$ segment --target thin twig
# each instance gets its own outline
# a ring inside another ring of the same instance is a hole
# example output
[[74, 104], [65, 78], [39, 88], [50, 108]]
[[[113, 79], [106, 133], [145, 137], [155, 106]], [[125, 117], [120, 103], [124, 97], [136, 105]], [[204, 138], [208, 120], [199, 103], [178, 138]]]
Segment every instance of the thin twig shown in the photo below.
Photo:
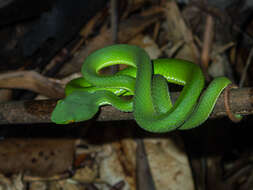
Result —
[[181, 48], [185, 45], [185, 41], [181, 40], [178, 41], [174, 44], [172, 45], [174, 46], [169, 49], [168, 48], [168, 44], [166, 44], [163, 48], [162, 46], [161, 51], [167, 50], [166, 51], [166, 53], [168, 57], [174, 57], [174, 56], [179, 50]]
[[207, 15], [206, 22], [205, 30], [204, 35], [203, 45], [201, 57], [201, 65], [203, 70], [205, 74], [206, 79], [209, 80], [210, 80], [210, 78], [207, 73], [208, 65], [210, 58], [210, 50], [212, 45], [213, 39], [213, 19], [211, 15]]
[[[112, 40], [113, 44], [117, 44], [118, 40], [118, 19], [117, 4], [117, 0], [113, 0], [109, 1], [111, 2], [111, 8], [110, 6], [111, 13], [111, 17], [110, 15], [111, 21], [111, 28], [112, 32], [111, 30]], [[117, 65], [113, 65], [115, 66], [111, 66], [110, 70], [112, 74], [117, 72], [119, 70], [119, 66]]]
[[216, 56], [216, 55], [224, 53], [226, 51], [236, 45], [235, 44], [234, 42], [230, 42], [226, 44], [221, 46], [218, 46], [216, 50], [215, 48], [215, 51], [212, 52], [212, 57]]
[[117, 4], [117, 0], [111, 0], [111, 24], [112, 36], [112, 40], [114, 44], [116, 44], [118, 39], [118, 19]]
[[239, 85], [239, 87], [242, 87], [244, 83], [247, 73], [248, 69], [252, 59], [253, 53], [253, 48], [251, 48], [247, 61], [245, 66], [243, 70], [243, 71]]
[[144, 143], [142, 139], [136, 139], [137, 146], [136, 155], [136, 164], [137, 186], [137, 190], [156, 190], [154, 180], [152, 176], [150, 168], [149, 163], [146, 152]]
[[160, 28], [161, 23], [159, 22], [158, 21], [155, 25], [153, 35], [153, 40], [156, 41], [157, 39]]

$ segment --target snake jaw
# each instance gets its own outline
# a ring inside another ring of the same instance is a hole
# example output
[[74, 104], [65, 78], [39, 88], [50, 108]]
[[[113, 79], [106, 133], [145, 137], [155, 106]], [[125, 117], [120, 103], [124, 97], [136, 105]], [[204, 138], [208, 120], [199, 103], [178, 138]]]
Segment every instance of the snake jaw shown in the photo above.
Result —
[[81, 91], [76, 91], [65, 97], [67, 98], [58, 101], [56, 106], [52, 113], [51, 118], [52, 121], [58, 124], [68, 124], [70, 123], [84, 121], [90, 119], [96, 114], [98, 110], [98, 106], [96, 103], [96, 97], [95, 99], [92, 93]]

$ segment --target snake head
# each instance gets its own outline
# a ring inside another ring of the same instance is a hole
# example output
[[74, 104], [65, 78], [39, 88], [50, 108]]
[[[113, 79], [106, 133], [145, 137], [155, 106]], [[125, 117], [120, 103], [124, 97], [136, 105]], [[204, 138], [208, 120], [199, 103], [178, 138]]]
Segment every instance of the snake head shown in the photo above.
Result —
[[51, 119], [54, 123], [61, 124], [67, 124], [73, 122], [77, 122], [84, 121], [90, 119], [96, 114], [98, 110], [98, 106], [94, 103], [96, 103], [93, 97], [93, 94], [88, 92], [76, 91], [67, 96], [65, 99], [61, 100], [58, 101], [56, 106], [52, 113], [51, 118]]

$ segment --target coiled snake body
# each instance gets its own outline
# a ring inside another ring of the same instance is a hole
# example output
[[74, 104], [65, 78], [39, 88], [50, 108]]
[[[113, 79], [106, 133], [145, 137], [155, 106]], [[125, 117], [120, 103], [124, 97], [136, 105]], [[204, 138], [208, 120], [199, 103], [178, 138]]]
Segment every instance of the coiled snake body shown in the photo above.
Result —
[[[87, 57], [82, 67], [83, 78], [76, 79], [70, 82], [66, 88], [66, 98], [62, 100], [58, 101], [57, 105], [52, 114], [52, 121], [59, 124], [64, 124], [75, 121], [75, 122], [87, 120], [93, 117], [96, 113], [100, 106], [109, 104], [122, 111], [128, 112], [132, 112], [137, 123], [144, 129], [151, 132], [168, 132], [177, 129], [190, 129], [200, 125], [208, 118], [221, 92], [231, 81], [225, 77], [215, 78], [204, 92], [200, 95], [204, 87], [204, 76], [199, 66], [190, 62], [176, 59], [158, 59], [151, 61], [148, 55], [143, 49], [136, 46], [120, 44], [107, 47], [96, 51]], [[130, 67], [111, 76], [104, 76], [99, 74], [100, 69], [117, 64], [125, 64]], [[167, 82], [185, 86], [184, 87], [174, 105], [172, 105], [167, 85]], [[133, 95], [133, 99], [125, 100], [119, 96]]]

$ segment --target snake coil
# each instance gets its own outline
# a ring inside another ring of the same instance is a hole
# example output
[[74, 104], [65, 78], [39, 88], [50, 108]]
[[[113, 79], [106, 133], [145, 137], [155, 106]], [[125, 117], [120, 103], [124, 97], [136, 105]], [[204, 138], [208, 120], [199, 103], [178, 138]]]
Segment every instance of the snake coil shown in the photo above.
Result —
[[[66, 124], [73, 121], [77, 122], [87, 120], [93, 117], [101, 105], [111, 105], [124, 112], [132, 112], [137, 123], [144, 129], [151, 132], [168, 132], [177, 129], [190, 129], [198, 126], [204, 122], [210, 115], [219, 96], [225, 87], [232, 82], [225, 77], [219, 77], [214, 79], [206, 89], [202, 93], [204, 86], [204, 77], [202, 71], [197, 65], [187, 61], [175, 59], [158, 59], [151, 61], [148, 55], [143, 49], [136, 46], [121, 44], [106, 47], [96, 51], [86, 58], [82, 67], [82, 73], [83, 77], [75, 79], [66, 85], [66, 98], [62, 100], [58, 101], [57, 105], [52, 114], [52, 121], [59, 124]], [[104, 76], [99, 74], [100, 69], [117, 64], [127, 64], [129, 67], [111, 76]], [[179, 97], [173, 106], [171, 102], [167, 82], [184, 86]], [[120, 96], [133, 95], [133, 99], [125, 100]]]

